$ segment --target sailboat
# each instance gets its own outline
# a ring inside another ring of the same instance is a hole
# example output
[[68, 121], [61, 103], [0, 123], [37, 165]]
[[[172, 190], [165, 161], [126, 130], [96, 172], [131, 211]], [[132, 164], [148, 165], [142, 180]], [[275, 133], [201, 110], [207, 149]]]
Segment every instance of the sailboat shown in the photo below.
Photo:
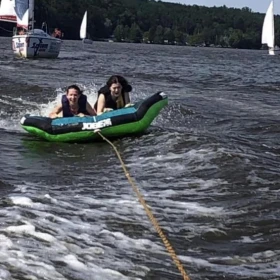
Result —
[[82, 40], [84, 44], [91, 44], [94, 42], [90, 39], [86, 38], [87, 34], [87, 11], [86, 11], [83, 18], [80, 28], [80, 37]]
[[62, 40], [51, 36], [41, 29], [34, 29], [34, 0], [2, 0], [0, 8], [0, 21], [7, 21], [16, 23], [17, 29], [21, 29], [20, 32], [16, 32], [12, 38], [12, 47], [15, 57], [34, 58], [57, 58], [59, 54], [61, 46]]
[[268, 48], [268, 51], [269, 55], [275, 55], [275, 40], [274, 21], [274, 13], [273, 0], [272, 0], [268, 8], [264, 19], [262, 31], [262, 44], [267, 44]]

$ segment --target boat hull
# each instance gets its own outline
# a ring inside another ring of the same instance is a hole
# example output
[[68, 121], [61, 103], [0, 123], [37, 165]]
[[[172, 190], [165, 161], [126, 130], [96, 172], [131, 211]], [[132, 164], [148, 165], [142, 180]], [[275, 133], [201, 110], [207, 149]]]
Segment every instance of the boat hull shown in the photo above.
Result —
[[56, 38], [52, 37], [45, 33], [39, 34], [33, 34], [17, 35], [13, 36], [12, 41], [12, 47], [15, 57], [32, 58], [57, 58], [59, 54], [62, 42], [61, 39]]
[[162, 92], [159, 92], [151, 96], [134, 104], [133, 106], [108, 112], [98, 116], [90, 117], [91, 116], [81, 117], [59, 118], [53, 119], [45, 117], [27, 115], [22, 118], [21, 123], [23, 128], [30, 133], [48, 141], [57, 142], [80, 142], [100, 140], [100, 136], [95, 131], [96, 129], [100, 129], [102, 134], [106, 137], [110, 138], [126, 136], [143, 133], [148, 128], [152, 122], [158, 115], [163, 107], [165, 107], [168, 103], [167, 95]]
[[275, 51], [274, 48], [269, 48], [268, 53], [270, 55], [275, 55]]

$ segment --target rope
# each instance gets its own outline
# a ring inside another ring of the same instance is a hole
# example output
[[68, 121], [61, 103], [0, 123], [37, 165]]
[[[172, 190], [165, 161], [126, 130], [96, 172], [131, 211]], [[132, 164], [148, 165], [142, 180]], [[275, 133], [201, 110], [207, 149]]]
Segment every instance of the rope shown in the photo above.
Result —
[[113, 148], [116, 153], [117, 156], [120, 161], [125, 174], [125, 175], [132, 186], [133, 190], [135, 191], [140, 202], [144, 208], [149, 218], [156, 230], [163, 242], [166, 248], [174, 262], [181, 274], [184, 280], [190, 280], [190, 279], [185, 271], [183, 266], [177, 256], [172, 246], [163, 232], [157, 221], [141, 194], [139, 190], [133, 181], [120, 155], [120, 154], [114, 144], [101, 134], [100, 129], [99, 131], [98, 129], [94, 131]]

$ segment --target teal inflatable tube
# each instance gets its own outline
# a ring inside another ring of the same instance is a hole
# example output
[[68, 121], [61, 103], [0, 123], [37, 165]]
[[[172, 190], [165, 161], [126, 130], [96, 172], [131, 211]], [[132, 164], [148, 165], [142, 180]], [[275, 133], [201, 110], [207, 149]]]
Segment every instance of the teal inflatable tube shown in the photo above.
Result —
[[97, 116], [73, 117], [52, 119], [47, 117], [26, 115], [21, 120], [21, 124], [24, 129], [31, 134], [48, 141], [57, 142], [79, 142], [92, 141], [100, 139], [100, 136], [93, 131], [100, 128], [102, 135], [108, 138], [126, 136], [143, 133], [148, 128], [152, 122], [159, 114], [162, 108], [164, 108], [168, 103], [168, 96], [163, 92], [158, 92], [153, 95], [145, 99], [136, 102], [133, 106], [112, 111]]

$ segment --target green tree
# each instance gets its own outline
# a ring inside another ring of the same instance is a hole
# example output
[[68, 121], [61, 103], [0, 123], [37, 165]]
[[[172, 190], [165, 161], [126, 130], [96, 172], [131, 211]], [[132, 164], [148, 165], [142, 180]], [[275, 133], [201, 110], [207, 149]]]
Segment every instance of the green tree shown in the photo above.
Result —
[[175, 38], [175, 36], [173, 30], [170, 28], [165, 28], [164, 31], [164, 40], [167, 40], [169, 44], [174, 44]]
[[[117, 41], [124, 40], [134, 42], [142, 41], [142, 33], [146, 42], [162, 44], [166, 39], [170, 42], [174, 41], [178, 44], [185, 44], [186, 40], [193, 44], [211, 44], [220, 45], [225, 47], [244, 48], [261, 48], [261, 36], [264, 14], [252, 12], [249, 8], [237, 9], [224, 6], [211, 8], [195, 5], [184, 5], [159, 1], [143, 0], [67, 0], [60, 1], [50, 0], [35, 1], [35, 27], [40, 29], [42, 22], [46, 21], [50, 31], [57, 27], [61, 28], [64, 34], [64, 39], [79, 39], [79, 30], [83, 15], [86, 10], [88, 11], [88, 31], [93, 39], [98, 39], [109, 38], [114, 34]], [[11, 36], [11, 32], [15, 24], [5, 22], [1, 22], [0, 36]], [[280, 46], [280, 15], [275, 16], [275, 34], [276, 44]]]
[[123, 25], [117, 25], [114, 31], [114, 37], [117, 42], [121, 42], [124, 38], [124, 29]]
[[139, 26], [135, 23], [133, 23], [130, 29], [130, 34], [129, 38], [131, 42], [138, 43], [140, 43], [142, 40], [142, 33]]
[[155, 44], [162, 44], [164, 41], [164, 28], [160, 25], [158, 25], [155, 32], [154, 39], [155, 40], [153, 40]]
[[230, 32], [229, 41], [229, 45], [233, 48], [238, 48], [241, 44], [242, 39], [243, 41], [243, 32], [241, 30], [237, 29], [233, 29], [231, 33]]

